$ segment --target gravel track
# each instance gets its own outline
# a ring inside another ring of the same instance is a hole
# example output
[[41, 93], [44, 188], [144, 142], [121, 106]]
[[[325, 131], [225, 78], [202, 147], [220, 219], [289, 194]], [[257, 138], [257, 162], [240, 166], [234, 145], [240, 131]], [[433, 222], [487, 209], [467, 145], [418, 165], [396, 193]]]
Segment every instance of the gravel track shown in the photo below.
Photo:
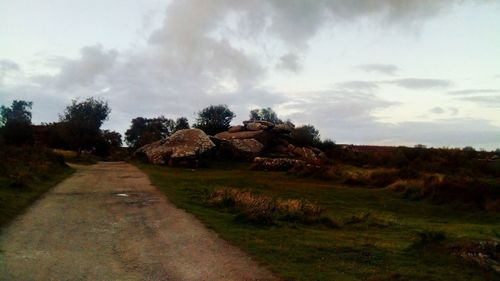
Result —
[[228, 280], [277, 280], [271, 272], [259, 266], [240, 250], [224, 241], [189, 214], [177, 208], [153, 187], [145, 174], [132, 165], [121, 162], [110, 162], [87, 166], [73, 166], [78, 169], [75, 174], [56, 186], [0, 233], [0, 280], [40, 281], [45, 280]]

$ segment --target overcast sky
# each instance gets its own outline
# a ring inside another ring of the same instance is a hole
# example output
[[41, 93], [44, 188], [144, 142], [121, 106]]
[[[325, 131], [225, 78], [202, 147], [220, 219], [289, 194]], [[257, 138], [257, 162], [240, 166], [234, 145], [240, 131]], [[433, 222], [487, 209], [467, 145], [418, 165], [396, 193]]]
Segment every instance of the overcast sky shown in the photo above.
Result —
[[148, 0], [0, 0], [0, 104], [9, 105], [15, 98], [34, 101], [33, 123], [57, 121], [59, 115], [73, 98], [101, 97], [110, 103], [113, 112], [104, 127], [124, 132], [134, 117], [185, 116], [194, 122], [195, 112], [211, 104], [227, 104], [236, 114], [235, 124], [247, 118], [249, 110], [258, 107], [273, 107], [282, 119], [290, 118], [295, 124], [314, 124], [324, 138], [330, 138], [340, 143], [398, 145], [422, 144], [439, 147], [472, 146], [491, 150], [500, 146], [500, 1], [492, 0], [357, 0], [186, 0], [170, 1]]

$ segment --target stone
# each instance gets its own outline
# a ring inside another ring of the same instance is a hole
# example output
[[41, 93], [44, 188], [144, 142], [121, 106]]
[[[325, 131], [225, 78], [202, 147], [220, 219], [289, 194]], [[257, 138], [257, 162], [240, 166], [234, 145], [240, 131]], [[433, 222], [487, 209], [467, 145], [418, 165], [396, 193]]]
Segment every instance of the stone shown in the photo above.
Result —
[[291, 133], [293, 128], [286, 124], [277, 124], [279, 125], [275, 125], [272, 129], [273, 132], [279, 134], [287, 134]]
[[233, 126], [228, 129], [228, 132], [231, 133], [240, 132], [245, 130], [245, 127], [242, 125], [235, 125], [237, 126]]
[[136, 154], [144, 153], [152, 164], [180, 163], [188, 159], [196, 159], [203, 154], [216, 146], [203, 131], [198, 129], [186, 129], [184, 130], [180, 130], [176, 132], [168, 138], [142, 147], [137, 150]]
[[254, 131], [265, 130], [269, 128], [267, 125], [256, 122], [251, 122], [253, 123], [247, 123], [245, 127], [246, 127], [246, 129], [250, 131]]
[[312, 164], [320, 164], [321, 160], [312, 149], [305, 147], [295, 147], [297, 148], [293, 149], [293, 154], [300, 157], [301, 158], [305, 161]]
[[263, 151], [264, 145], [258, 141], [254, 139], [231, 139], [226, 141], [225, 145], [223, 145], [223, 149], [234, 158], [243, 159], [252, 159], [257, 156]]
[[254, 170], [278, 171], [287, 171], [291, 169], [297, 165], [304, 165], [307, 163], [304, 161], [295, 159], [285, 158], [273, 158], [255, 157], [251, 168]]
[[243, 123], [245, 126], [250, 123], [258, 123], [264, 125], [269, 128], [273, 128], [275, 125], [274, 123], [262, 120], [250, 120], [246, 121], [243, 121]]
[[260, 131], [244, 131], [232, 133], [228, 132], [222, 132], [215, 135], [215, 137], [222, 140], [239, 139], [249, 139], [256, 138], [263, 134], [263, 130], [258, 130]]

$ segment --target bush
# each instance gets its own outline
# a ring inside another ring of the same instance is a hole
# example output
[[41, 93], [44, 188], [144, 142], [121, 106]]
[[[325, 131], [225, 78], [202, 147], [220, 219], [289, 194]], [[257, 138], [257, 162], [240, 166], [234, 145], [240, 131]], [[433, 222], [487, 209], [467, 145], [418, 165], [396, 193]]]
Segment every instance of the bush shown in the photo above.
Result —
[[385, 187], [395, 182], [399, 179], [399, 171], [395, 170], [377, 170], [370, 173], [368, 180], [369, 178], [369, 184], [378, 187]]
[[277, 220], [293, 222], [312, 223], [317, 222], [324, 223], [328, 222], [332, 226], [332, 222], [320, 216], [325, 210], [316, 204], [304, 199], [278, 199], [263, 195], [259, 195], [247, 190], [243, 190], [228, 188], [222, 188], [216, 190], [209, 194], [207, 200], [210, 205], [226, 208], [234, 211], [241, 212], [239, 217], [253, 223], [267, 225], [274, 224]]

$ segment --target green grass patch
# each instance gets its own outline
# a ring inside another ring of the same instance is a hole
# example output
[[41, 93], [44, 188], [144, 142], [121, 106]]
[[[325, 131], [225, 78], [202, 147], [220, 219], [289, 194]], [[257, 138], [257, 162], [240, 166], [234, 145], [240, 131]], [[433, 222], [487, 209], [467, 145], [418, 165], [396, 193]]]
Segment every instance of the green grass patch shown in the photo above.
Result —
[[[247, 164], [233, 163], [217, 163], [208, 168], [195, 170], [138, 164], [139, 168], [148, 174], [152, 182], [177, 206], [193, 214], [224, 238], [253, 256], [255, 260], [268, 267], [286, 280], [481, 280], [495, 280], [496, 276], [451, 254], [448, 246], [462, 239], [485, 239], [500, 240], [500, 214], [481, 211], [469, 212], [447, 205], [436, 205], [423, 201], [413, 201], [402, 198], [399, 194], [383, 189], [370, 189], [345, 186], [341, 183], [294, 176], [281, 172], [268, 172], [250, 171]], [[254, 193], [273, 198], [306, 200], [324, 208], [322, 215], [337, 223], [339, 227], [330, 227], [320, 224], [308, 224], [292, 222], [267, 225], [259, 225], [240, 219], [242, 214], [233, 208], [229, 210], [207, 203], [207, 197], [219, 188], [250, 190]]]
[[27, 147], [23, 148], [11, 147], [2, 147], [0, 150], [0, 184], [0, 228], [4, 227], [18, 215], [21, 213], [37, 199], [52, 187], [73, 173], [73, 169], [67, 166], [61, 158], [46, 149]]

